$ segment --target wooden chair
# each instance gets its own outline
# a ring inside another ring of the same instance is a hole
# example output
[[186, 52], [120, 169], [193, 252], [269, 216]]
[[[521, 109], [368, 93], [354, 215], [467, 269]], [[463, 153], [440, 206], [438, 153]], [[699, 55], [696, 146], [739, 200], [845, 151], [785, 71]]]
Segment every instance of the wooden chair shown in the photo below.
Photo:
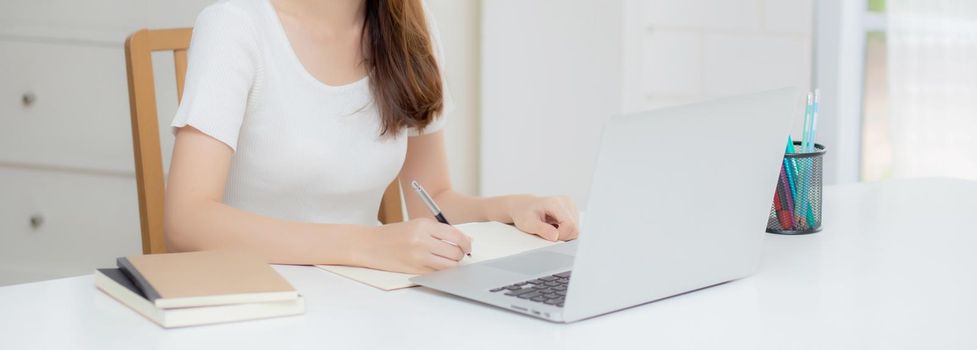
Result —
[[[177, 99], [182, 98], [183, 87], [187, 66], [187, 50], [190, 43], [192, 28], [157, 30], [141, 30], [134, 33], [125, 41], [125, 48], [133, 144], [140, 216], [143, 254], [167, 253], [163, 228], [164, 188], [164, 176], [159, 134], [156, 97], [151, 53], [159, 51], [172, 51], [174, 56], [177, 94]], [[399, 181], [395, 179], [385, 190], [377, 218], [383, 223], [403, 222], [401, 191]]]

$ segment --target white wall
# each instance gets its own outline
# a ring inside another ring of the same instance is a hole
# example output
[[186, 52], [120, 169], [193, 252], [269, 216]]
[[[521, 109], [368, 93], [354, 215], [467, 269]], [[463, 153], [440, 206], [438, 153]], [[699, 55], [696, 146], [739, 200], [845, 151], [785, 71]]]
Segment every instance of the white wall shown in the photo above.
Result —
[[[482, 91], [482, 154], [481, 185], [484, 194], [523, 192], [572, 195], [579, 203], [585, 203], [601, 124], [612, 115], [703, 99], [788, 86], [809, 89], [811, 76], [813, 0], [700, 0], [534, 1], [495, 0], [483, 2]], [[798, 113], [797, 126], [803, 117]]]
[[627, 2], [629, 17], [625, 35], [628, 41], [625, 53], [626, 67], [632, 71], [626, 76], [625, 97], [625, 110], [638, 110], [714, 97], [751, 92], [786, 86], [798, 86], [805, 90], [810, 86], [812, 49], [811, 37], [813, 5], [811, 0], [631, 0]]
[[445, 58], [445, 72], [451, 94], [455, 104], [454, 112], [449, 114], [445, 132], [446, 144], [452, 181], [455, 189], [466, 194], [478, 194], [478, 128], [479, 106], [478, 81], [479, 73], [478, 66], [480, 1], [474, 0], [459, 1], [455, 0], [426, 0], [439, 29]]
[[863, 1], [839, 0], [818, 0], [817, 5], [817, 42], [815, 83], [821, 87], [824, 96], [819, 119], [818, 139], [829, 148], [824, 160], [824, 181], [829, 184], [836, 183], [847, 183], [859, 181], [860, 175], [862, 98], [864, 77], [864, 64], [865, 34], [862, 20], [867, 4]]
[[564, 0], [493, 0], [483, 2], [482, 23], [482, 105], [481, 190], [484, 195], [493, 195], [510, 193], [569, 194], [579, 202], [584, 201], [591, 174], [590, 169], [596, 155], [596, 146], [602, 122], [620, 110], [622, 1]]

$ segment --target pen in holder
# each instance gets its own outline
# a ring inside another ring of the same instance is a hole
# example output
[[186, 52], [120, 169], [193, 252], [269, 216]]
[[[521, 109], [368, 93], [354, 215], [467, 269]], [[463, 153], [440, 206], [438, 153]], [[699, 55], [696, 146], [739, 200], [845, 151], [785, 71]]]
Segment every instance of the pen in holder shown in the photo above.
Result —
[[781, 166], [781, 171], [774, 196], [774, 201], [769, 214], [766, 232], [775, 234], [796, 235], [815, 233], [820, 231], [822, 226], [822, 220], [823, 157], [825, 153], [825, 146], [815, 143], [813, 151], [805, 152], [802, 147], [802, 142], [796, 140], [793, 144], [794, 153], [786, 153]]

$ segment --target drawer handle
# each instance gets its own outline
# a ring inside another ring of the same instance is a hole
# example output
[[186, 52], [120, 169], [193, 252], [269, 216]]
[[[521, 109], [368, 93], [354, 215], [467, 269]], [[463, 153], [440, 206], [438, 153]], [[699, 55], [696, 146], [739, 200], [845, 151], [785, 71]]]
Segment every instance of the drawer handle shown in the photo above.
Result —
[[44, 217], [40, 214], [35, 214], [30, 217], [30, 225], [32, 229], [38, 229], [43, 225], [44, 221]]
[[36, 95], [32, 92], [27, 92], [22, 95], [21, 101], [23, 105], [23, 106], [28, 107], [32, 106], [36, 101]]

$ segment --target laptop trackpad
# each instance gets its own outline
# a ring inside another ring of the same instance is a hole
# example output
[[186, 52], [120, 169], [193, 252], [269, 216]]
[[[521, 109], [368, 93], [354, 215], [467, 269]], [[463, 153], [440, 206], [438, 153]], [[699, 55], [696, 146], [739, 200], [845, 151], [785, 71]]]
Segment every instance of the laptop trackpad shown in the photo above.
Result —
[[486, 264], [493, 267], [516, 273], [531, 275], [538, 275], [547, 272], [563, 269], [569, 270], [572, 266], [573, 261], [573, 257], [565, 254], [544, 251], [538, 251], [530, 253], [518, 255], [489, 261]]

